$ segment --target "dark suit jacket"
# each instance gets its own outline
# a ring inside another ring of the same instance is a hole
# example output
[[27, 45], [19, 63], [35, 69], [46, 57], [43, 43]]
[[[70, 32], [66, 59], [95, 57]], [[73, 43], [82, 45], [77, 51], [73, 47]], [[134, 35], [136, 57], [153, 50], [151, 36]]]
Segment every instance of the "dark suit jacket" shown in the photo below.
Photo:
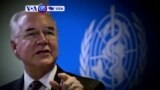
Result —
[[[104, 85], [100, 82], [96, 80], [88, 78], [75, 75], [64, 71], [59, 67], [57, 67], [57, 73], [56, 71], [55, 82], [56, 80], [59, 84], [60, 83], [60, 79], [58, 78], [57, 74], [61, 72], [64, 72], [68, 74], [77, 78], [81, 83], [84, 87], [84, 90], [105, 90], [105, 89]], [[24, 81], [24, 77], [22, 75], [22, 77], [18, 79], [7, 84], [0, 87], [0, 90], [23, 90]]]

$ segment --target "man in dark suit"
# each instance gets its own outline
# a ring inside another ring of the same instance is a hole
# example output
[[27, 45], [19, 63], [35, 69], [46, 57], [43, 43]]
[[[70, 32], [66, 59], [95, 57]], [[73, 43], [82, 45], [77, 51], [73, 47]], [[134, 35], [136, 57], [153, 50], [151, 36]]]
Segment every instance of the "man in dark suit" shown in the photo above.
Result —
[[100, 82], [96, 80], [75, 75], [64, 71], [57, 65], [56, 64], [56, 60], [58, 52], [57, 37], [57, 30], [55, 22], [52, 19], [48, 13], [30, 12], [21, 11], [21, 12], [16, 13], [11, 19], [10, 23], [11, 33], [11, 45], [14, 53], [22, 62], [24, 66], [24, 73], [22, 77], [21, 78], [10, 83], [0, 87], [0, 90], [52, 90], [50, 89], [59, 90], [104, 90], [104, 85]]

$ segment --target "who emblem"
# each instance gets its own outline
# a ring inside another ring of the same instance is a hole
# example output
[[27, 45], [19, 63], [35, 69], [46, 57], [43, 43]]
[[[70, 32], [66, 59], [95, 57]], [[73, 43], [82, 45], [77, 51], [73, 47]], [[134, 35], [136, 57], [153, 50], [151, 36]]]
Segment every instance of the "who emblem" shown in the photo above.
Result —
[[121, 13], [115, 12], [115, 7], [113, 6], [112, 5], [110, 14], [106, 15], [96, 26], [96, 22], [94, 19], [91, 23], [89, 27], [86, 31], [81, 45], [80, 64], [80, 73], [82, 76], [89, 77], [96, 79], [102, 82], [106, 86], [107, 90], [127, 90], [133, 87], [142, 77], [142, 73], [145, 67], [147, 59], [146, 58], [147, 47], [145, 33], [142, 23], [134, 13], [131, 13], [131, 15], [132, 19], [130, 19]]

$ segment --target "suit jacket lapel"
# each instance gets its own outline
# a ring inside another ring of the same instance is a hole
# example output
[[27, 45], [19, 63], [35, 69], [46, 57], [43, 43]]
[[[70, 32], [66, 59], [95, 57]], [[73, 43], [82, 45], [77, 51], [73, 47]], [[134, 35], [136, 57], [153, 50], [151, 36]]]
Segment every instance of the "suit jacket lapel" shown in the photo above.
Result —
[[24, 74], [20, 79], [16, 80], [16, 81], [13, 87], [13, 90], [23, 90], [24, 82]]
[[[17, 80], [13, 87], [13, 90], [23, 90], [24, 84], [24, 75], [19, 79]], [[58, 73], [60, 73], [64, 72], [57, 64], [57, 70], [54, 80], [58, 82], [59, 84], [61, 80], [58, 76]]]
[[[57, 65], [57, 69], [54, 79], [54, 81], [58, 82], [60, 85], [61, 80], [58, 76], [58, 72], [59, 73], [65, 72]], [[55, 90], [53, 88], [50, 90]]]
[[54, 80], [58, 82], [60, 84], [61, 79], [58, 77], [58, 73], [60, 73], [64, 72], [57, 64], [57, 70]]

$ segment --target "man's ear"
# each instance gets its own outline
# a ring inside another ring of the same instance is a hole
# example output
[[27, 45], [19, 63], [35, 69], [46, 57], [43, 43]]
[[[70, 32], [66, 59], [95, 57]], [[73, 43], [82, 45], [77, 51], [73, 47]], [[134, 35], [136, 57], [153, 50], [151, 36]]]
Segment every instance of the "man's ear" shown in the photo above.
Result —
[[17, 42], [14, 40], [9, 41], [11, 42], [11, 46], [14, 53], [18, 58], [19, 54], [18, 56], [17, 46]]

